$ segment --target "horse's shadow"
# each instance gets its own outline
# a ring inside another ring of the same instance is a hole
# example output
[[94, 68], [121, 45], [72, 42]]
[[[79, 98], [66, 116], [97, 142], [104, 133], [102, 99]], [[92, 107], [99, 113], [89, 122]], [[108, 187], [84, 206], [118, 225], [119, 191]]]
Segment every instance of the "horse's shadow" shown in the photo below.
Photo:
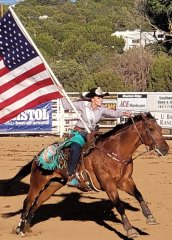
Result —
[[10, 179], [6, 179], [4, 180], [0, 180], [0, 196], [14, 196], [18, 195], [27, 194], [29, 190], [29, 184], [22, 182], [16, 183], [11, 189], [10, 187], [10, 183], [11, 183]]
[[[93, 221], [99, 225], [104, 227], [109, 230], [114, 232], [120, 239], [129, 240], [126, 236], [117, 230], [115, 228], [115, 223], [122, 224], [121, 220], [117, 217], [113, 210], [114, 207], [111, 201], [94, 197], [90, 195], [87, 196], [77, 192], [73, 192], [68, 194], [55, 195], [53, 196], [58, 196], [63, 199], [59, 202], [55, 204], [47, 204], [43, 205], [38, 209], [32, 222], [32, 226], [36, 224], [47, 220], [53, 218], [60, 217], [61, 221]], [[139, 211], [139, 209], [134, 207], [127, 203], [123, 201], [123, 206], [124, 204], [125, 209], [132, 211]], [[10, 212], [4, 215], [4, 217], [10, 217], [18, 214], [22, 211], [19, 210], [15, 212]], [[147, 233], [135, 227], [134, 227], [140, 235], [148, 235]], [[89, 199], [94, 201], [88, 203], [79, 200], [83, 197]], [[114, 228], [106, 222], [109, 221], [114, 223]]]
[[[91, 221], [95, 222], [99, 225], [102, 226], [111, 231], [113, 231], [122, 239], [128, 240], [128, 238], [106, 222], [107, 221], [114, 223], [120, 223], [122, 226], [122, 221], [118, 218], [114, 212], [114, 207], [113, 203], [109, 200], [102, 199], [89, 196], [85, 196], [83, 197], [94, 201], [93, 203], [81, 202], [80, 199], [84, 196], [80, 193], [74, 192], [72, 193], [59, 195], [64, 198], [62, 201], [56, 204], [51, 204], [43, 205], [39, 208], [35, 217], [33, 221], [32, 226], [40, 222], [45, 221], [53, 217], [60, 217], [62, 221], [70, 221], [68, 220], [77, 221]], [[125, 209], [132, 211], [139, 211], [139, 209], [132, 206], [126, 202], [122, 201], [123, 205], [124, 205]], [[135, 227], [140, 235], [148, 235], [147, 233]]]

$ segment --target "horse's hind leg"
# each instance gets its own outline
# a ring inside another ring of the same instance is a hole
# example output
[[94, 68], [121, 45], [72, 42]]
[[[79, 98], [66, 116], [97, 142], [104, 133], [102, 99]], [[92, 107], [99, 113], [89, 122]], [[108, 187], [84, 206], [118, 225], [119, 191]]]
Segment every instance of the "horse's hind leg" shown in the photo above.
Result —
[[139, 203], [141, 207], [143, 215], [145, 216], [147, 220], [147, 224], [157, 224], [156, 221], [153, 216], [148, 206], [144, 200], [142, 195], [138, 189], [137, 188], [132, 178], [128, 178], [124, 180], [119, 184], [118, 189], [119, 187], [119, 189], [124, 191], [133, 196], [134, 196]]
[[16, 228], [16, 234], [18, 234], [23, 235], [25, 231], [24, 230], [27, 222], [27, 218], [30, 210], [35, 199], [38, 194], [38, 191], [31, 191], [34, 190], [31, 186], [28, 194], [23, 203], [23, 208], [19, 222]]
[[30, 227], [31, 226], [31, 222], [34, 216], [36, 211], [42, 204], [43, 203], [49, 199], [52, 195], [64, 185], [63, 183], [55, 182], [51, 182], [51, 179], [50, 181], [44, 189], [42, 189], [38, 196], [35, 199], [30, 209], [26, 218], [26, 220], [25, 225], [23, 229], [23, 233], [25, 233]]

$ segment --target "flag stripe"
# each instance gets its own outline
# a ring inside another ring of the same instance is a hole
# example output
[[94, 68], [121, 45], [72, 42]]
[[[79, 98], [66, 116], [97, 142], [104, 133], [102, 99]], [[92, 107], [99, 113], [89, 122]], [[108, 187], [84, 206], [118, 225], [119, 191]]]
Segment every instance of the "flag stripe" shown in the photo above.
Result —
[[20, 108], [26, 105], [27, 105], [28, 102], [32, 102], [35, 98], [36, 100], [38, 96], [42, 96], [46, 95], [51, 92], [55, 94], [57, 92], [55, 88], [54, 89], [54, 85], [49, 85], [51, 86], [47, 86], [37, 90], [38, 91], [33, 92], [21, 99], [19, 99], [16, 101], [12, 103], [6, 107], [2, 109], [1, 108], [0, 114], [0, 118], [4, 117], [6, 114], [10, 114], [9, 113], [14, 111], [15, 109]]
[[0, 95], [3, 91], [4, 92], [16, 85], [21, 83], [26, 79], [31, 76], [33, 77], [33, 76], [39, 72], [43, 71], [45, 70], [45, 66], [42, 64], [39, 65], [35, 67], [30, 70], [29, 70], [17, 77], [6, 83], [0, 87]]
[[[1, 98], [3, 101], [7, 99], [10, 95], [10, 97], [14, 96], [17, 92], [22, 91], [33, 84], [37, 83], [39, 86], [39, 81], [41, 81], [46, 78], [49, 78], [49, 73], [48, 75], [46, 70], [42, 72], [37, 74], [33, 77], [31, 77], [23, 81], [22, 84], [19, 84], [15, 85], [11, 88], [10, 88], [6, 91], [2, 93], [1, 94]], [[51, 83], [52, 85], [52, 82]]]
[[60, 92], [55, 92], [53, 93], [49, 93], [43, 96], [38, 97], [33, 100], [29, 102], [25, 105], [19, 108], [18, 108], [12, 112], [9, 113], [4, 115], [4, 116], [0, 118], [0, 124], [1, 124], [15, 117], [20, 113], [27, 109], [33, 108], [34, 107], [42, 103], [53, 99], [60, 98], [61, 98], [61, 96]]
[[19, 67], [13, 70], [12, 70], [8, 73], [0, 78], [0, 86], [1, 86], [10, 81], [18, 76], [19, 76], [25, 73], [29, 70], [30, 70], [43, 63], [39, 56], [37, 56], [37, 57], [33, 59], [22, 65], [22, 67]]
[[10, 105], [14, 102], [20, 100], [22, 98], [23, 98], [33, 92], [39, 89], [47, 86], [52, 85], [52, 82], [50, 78], [46, 79], [45, 79], [41, 81], [40, 80], [38, 85], [38, 83], [33, 84], [30, 86], [19, 92], [15, 95], [7, 99], [1, 103], [0, 104], [0, 108], [1, 110], [9, 105]]
[[3, 67], [5, 68], [0, 69], [0, 77], [1, 77], [9, 72], [9, 69], [7, 67]]

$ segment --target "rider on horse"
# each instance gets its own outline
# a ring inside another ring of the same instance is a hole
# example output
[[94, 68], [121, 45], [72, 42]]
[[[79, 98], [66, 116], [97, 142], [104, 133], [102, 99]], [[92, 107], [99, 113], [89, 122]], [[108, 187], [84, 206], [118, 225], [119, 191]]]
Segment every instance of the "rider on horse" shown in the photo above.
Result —
[[[90, 130], [91, 132], [96, 130], [97, 125], [100, 120], [103, 116], [113, 118], [118, 118], [123, 116], [130, 117], [132, 113], [130, 112], [126, 112], [118, 111], [105, 107], [102, 106], [103, 98], [104, 97], [109, 95], [109, 93], [103, 93], [101, 88], [99, 86], [98, 88], [94, 88], [89, 91], [84, 97], [83, 95], [83, 100], [79, 101], [74, 101], [73, 104], [75, 107], [80, 113], [82, 118]], [[85, 141], [77, 142], [73, 142], [70, 146], [70, 157], [68, 165], [68, 181], [67, 185], [72, 187], [76, 187], [79, 185], [79, 181], [75, 174], [76, 167], [80, 157], [81, 153], [81, 149], [83, 145], [87, 140], [87, 138], [88, 134], [81, 121], [79, 120], [78, 120], [74, 129], [76, 131], [82, 136], [82, 140], [84, 140]], [[66, 98], [62, 98], [62, 104], [65, 110], [72, 110], [71, 106], [68, 102]]]

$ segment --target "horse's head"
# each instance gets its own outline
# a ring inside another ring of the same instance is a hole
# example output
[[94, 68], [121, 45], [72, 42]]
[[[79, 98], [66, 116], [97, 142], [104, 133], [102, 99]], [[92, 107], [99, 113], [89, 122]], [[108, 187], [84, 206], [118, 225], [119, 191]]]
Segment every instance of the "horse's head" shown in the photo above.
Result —
[[149, 113], [144, 113], [146, 114], [141, 113], [142, 124], [142, 128], [141, 139], [143, 143], [144, 144], [148, 146], [150, 150], [155, 150], [158, 154], [159, 155], [164, 156], [168, 153], [169, 149], [169, 147], [162, 134], [162, 129], [157, 123], [154, 117]]

